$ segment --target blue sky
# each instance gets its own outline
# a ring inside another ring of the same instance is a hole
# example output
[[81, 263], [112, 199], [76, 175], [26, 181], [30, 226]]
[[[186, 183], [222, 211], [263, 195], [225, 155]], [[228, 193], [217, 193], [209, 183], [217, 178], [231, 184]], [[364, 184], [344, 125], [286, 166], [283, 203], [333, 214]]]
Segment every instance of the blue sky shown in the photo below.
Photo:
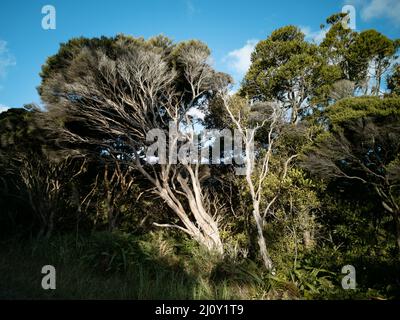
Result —
[[[400, 38], [400, 0], [279, 0], [168, 0], [132, 1], [80, 0], [61, 1], [55, 0], [40, 1], [34, 0], [1, 0], [0, 5], [0, 112], [8, 107], [19, 107], [29, 102], [41, 103], [35, 88], [40, 84], [39, 71], [47, 57], [57, 52], [60, 43], [77, 36], [91, 37], [104, 35], [112, 36], [118, 33], [123, 33], [147, 38], [162, 33], [177, 41], [195, 38], [206, 42], [211, 49], [214, 66], [218, 70], [230, 73], [239, 82], [248, 66], [250, 54], [257, 40], [265, 39], [275, 28], [290, 24], [297, 25], [303, 29], [310, 41], [319, 41], [323, 35], [320, 31], [319, 27], [331, 13], [340, 12], [344, 4], [353, 4], [356, 10], [356, 22], [357, 30], [374, 28], [392, 38]], [[44, 5], [53, 5], [56, 10], [56, 30], [44, 30], [41, 25], [44, 15], [40, 11]]]

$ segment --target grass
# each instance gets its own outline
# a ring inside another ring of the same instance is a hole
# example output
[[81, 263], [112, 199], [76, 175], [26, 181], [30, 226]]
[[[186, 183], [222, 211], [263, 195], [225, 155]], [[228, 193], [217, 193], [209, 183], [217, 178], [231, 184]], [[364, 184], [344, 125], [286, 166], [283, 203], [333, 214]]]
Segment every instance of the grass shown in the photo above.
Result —
[[[356, 281], [361, 284], [359, 289], [350, 292], [342, 289], [340, 283], [342, 275], [331, 271], [338, 268], [314, 267], [315, 263], [303, 266], [293, 270], [289, 263], [277, 264], [277, 272], [273, 275], [264, 272], [256, 262], [248, 259], [221, 259], [204, 251], [193, 242], [182, 238], [178, 240], [160, 233], [151, 233], [145, 236], [138, 236], [121, 233], [97, 232], [76, 238], [72, 235], [60, 235], [47, 240], [24, 240], [12, 239], [0, 242], [0, 299], [207, 299], [229, 300], [234, 299], [381, 299], [399, 297], [396, 284], [398, 264], [391, 267], [384, 265], [379, 270], [386, 270], [388, 275], [389, 279], [363, 279], [362, 271]], [[42, 277], [41, 270], [44, 265], [52, 265], [57, 269], [57, 290], [44, 290], [41, 286]], [[393, 288], [385, 287], [387, 283], [392, 284]], [[375, 283], [379, 285], [375, 288], [370, 286]], [[360, 262], [354, 265], [367, 265]], [[392, 270], [393, 275], [388, 274]]]
[[[257, 298], [260, 291], [251, 281], [229, 281], [225, 279], [211, 279], [209, 275], [215, 266], [216, 258], [204, 255], [199, 248], [183, 248], [179, 258], [175, 253], [176, 249], [166, 241], [154, 238], [145, 240], [123, 235], [111, 235], [104, 232], [76, 239], [68, 236], [59, 236], [46, 241], [33, 241], [21, 242], [14, 240], [1, 243], [0, 254], [0, 299], [247, 299], [253, 296]], [[57, 273], [57, 290], [42, 290], [41, 285], [42, 276], [41, 269], [45, 265], [54, 265]]]

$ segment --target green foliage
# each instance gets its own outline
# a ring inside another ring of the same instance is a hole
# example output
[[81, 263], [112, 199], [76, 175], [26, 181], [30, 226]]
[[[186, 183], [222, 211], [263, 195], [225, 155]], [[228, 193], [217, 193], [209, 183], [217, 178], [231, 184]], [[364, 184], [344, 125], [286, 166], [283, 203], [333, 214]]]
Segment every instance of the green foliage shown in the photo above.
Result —
[[400, 114], [400, 110], [399, 105], [400, 101], [397, 97], [392, 98], [390, 97], [383, 99], [375, 97], [367, 97], [362, 97], [343, 99], [327, 110], [327, 116], [333, 128], [336, 126], [342, 126], [351, 121], [362, 118], [369, 118], [373, 117], [379, 119], [387, 117], [398, 117]]
[[391, 93], [399, 96], [400, 94], [400, 64], [395, 64], [394, 68], [393, 66], [392, 74], [390, 74], [387, 78], [387, 86]]
[[138, 258], [140, 251], [135, 247], [135, 243], [125, 234], [114, 234], [106, 232], [96, 233], [91, 240], [87, 254], [82, 256], [82, 260], [93, 266], [97, 271], [106, 274], [117, 272], [128, 271], [129, 263], [134, 257]]
[[349, 28], [343, 28], [342, 22], [346, 14], [338, 13], [340, 14], [335, 14], [329, 17], [326, 22], [330, 25], [330, 27], [326, 34], [324, 39], [321, 44], [321, 47], [324, 51], [330, 61], [335, 64], [339, 66], [342, 73], [342, 79], [355, 80], [357, 79], [353, 77], [357, 75], [350, 74], [350, 68], [351, 68], [348, 55], [349, 49], [357, 35], [358, 34]]
[[[389, 94], [379, 98], [381, 78], [393, 63], [400, 43], [374, 30], [358, 32], [343, 28], [344, 14], [333, 14], [325, 22], [330, 26], [321, 44], [307, 42], [299, 28], [290, 25], [276, 30], [258, 44], [251, 58], [252, 63], [239, 92], [230, 99], [231, 110], [247, 129], [270, 116], [272, 103], [279, 103], [292, 118], [280, 120], [268, 164], [269, 171], [261, 186], [260, 213], [264, 214], [262, 227], [275, 270], [267, 272], [262, 265], [252, 213], [250, 190], [243, 177], [235, 176], [232, 165], [207, 166], [211, 178], [202, 182], [205, 209], [216, 214], [225, 251], [224, 256], [212, 254], [176, 229], [160, 230], [153, 222], [169, 221], [179, 227], [180, 223], [163, 200], [154, 196], [154, 186], [130, 163], [122, 161], [133, 154], [126, 141], [143, 142], [143, 133], [130, 121], [125, 121], [107, 107], [127, 98], [138, 99], [139, 88], [129, 88], [131, 74], [128, 68], [116, 81], [121, 84], [123, 95], [115, 97], [111, 87], [104, 88], [105, 60], [112, 71], [121, 59], [129, 60], [139, 52], [157, 56], [170, 73], [175, 74], [172, 99], [177, 99], [184, 104], [192, 100], [186, 65], [200, 57], [200, 77], [207, 71], [196, 102], [208, 111], [205, 126], [213, 128], [234, 128], [218, 94], [219, 84], [232, 82], [229, 76], [212, 70], [207, 61], [211, 51], [204, 42], [193, 40], [176, 43], [162, 35], [147, 40], [120, 34], [114, 37], [74, 38], [61, 45], [58, 53], [48, 58], [42, 69], [39, 93], [49, 106], [58, 106], [45, 113], [32, 106], [10, 110], [0, 114], [0, 285], [0, 298], [54, 298], [75, 299], [86, 298], [157, 299], [394, 299], [400, 296], [400, 267], [398, 250], [400, 246], [400, 104], [399, 65], [395, 64], [387, 78]], [[51, 263], [57, 267], [58, 285], [57, 291], [47, 292], [39, 288], [40, 267]], [[270, 124], [268, 120], [255, 136], [256, 160], [262, 160], [268, 149]], [[354, 264], [357, 274], [357, 289], [347, 291], [341, 288], [341, 267]], [[97, 95], [90, 93], [84, 100], [74, 91], [94, 82], [105, 99], [97, 102]], [[152, 110], [141, 114], [164, 128], [167, 122], [166, 112]], [[47, 128], [68, 129], [79, 137], [79, 143], [74, 145], [62, 138], [62, 131], [53, 132]], [[83, 113], [72, 114], [72, 110], [90, 110], [91, 102], [100, 108], [97, 118]], [[263, 164], [255, 163], [253, 181], [258, 181]], [[133, 109], [122, 103], [124, 112], [131, 115]], [[97, 126], [104, 118], [110, 120], [106, 126]], [[367, 71], [372, 65], [375, 71], [371, 78]], [[163, 91], [158, 102], [167, 103]], [[185, 195], [177, 192], [175, 197], [184, 199]], [[189, 210], [189, 204], [183, 202], [183, 210]], [[356, 91], [366, 96], [354, 97]], [[84, 150], [84, 157], [76, 157]]]
[[[306, 255], [303, 262], [310, 266], [320, 263], [320, 267], [334, 272], [338, 275], [332, 278], [335, 287], [325, 293], [324, 298], [331, 299], [389, 299], [397, 296], [400, 288], [399, 284], [399, 265], [393, 237], [390, 233], [390, 224], [382, 218], [376, 208], [371, 208], [373, 201], [366, 203], [355, 203], [351, 201], [330, 203], [332, 199], [332, 193], [323, 200], [324, 212], [319, 218], [325, 222], [325, 227], [322, 232], [325, 236], [320, 242], [320, 246], [316, 251]], [[352, 264], [356, 270], [356, 279], [357, 285], [356, 290], [343, 290], [340, 285], [342, 275], [340, 274], [342, 266]], [[348, 198], [353, 197], [350, 190], [346, 190], [349, 194]]]
[[252, 55], [252, 63], [248, 72], [245, 77], [240, 94], [250, 99], [267, 100], [278, 100], [282, 102], [285, 108], [291, 109], [292, 113], [291, 123], [297, 122], [297, 117], [306, 115], [309, 111], [303, 104], [308, 101], [308, 104], [322, 101], [329, 91], [329, 87], [332, 83], [340, 78], [340, 69], [329, 64], [319, 47], [304, 40], [304, 34], [297, 28], [293, 26], [287, 26], [275, 31], [265, 40], [260, 41], [257, 45]]

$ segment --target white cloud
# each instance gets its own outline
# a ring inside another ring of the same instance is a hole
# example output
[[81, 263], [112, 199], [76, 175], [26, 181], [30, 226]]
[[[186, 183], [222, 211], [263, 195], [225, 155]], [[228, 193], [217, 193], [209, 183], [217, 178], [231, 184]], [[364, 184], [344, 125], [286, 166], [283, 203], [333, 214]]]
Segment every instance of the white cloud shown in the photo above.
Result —
[[14, 57], [9, 51], [7, 47], [7, 42], [3, 40], [0, 39], [0, 77], [4, 77], [6, 73], [6, 69], [11, 66], [13, 66], [17, 63]]
[[354, 0], [350, 2], [355, 6], [356, 11], [359, 10], [361, 18], [366, 21], [374, 19], [383, 18], [389, 19], [398, 26], [400, 26], [400, 0]]
[[364, 7], [361, 12], [362, 19], [369, 20], [375, 18], [386, 17], [391, 19], [398, 24], [400, 24], [400, 2], [397, 0], [372, 0], [369, 4]]
[[251, 64], [251, 55], [254, 50], [258, 40], [252, 39], [253, 40], [248, 40], [244, 46], [238, 49], [232, 51], [228, 53], [228, 54], [224, 59], [228, 66], [228, 68], [235, 72], [238, 76], [243, 77], [249, 68]]
[[11, 108], [4, 105], [0, 104], [0, 113], [7, 111], [9, 109]]
[[310, 27], [306, 26], [300, 26], [300, 30], [305, 34], [305, 40], [316, 43], [318, 44], [322, 42], [328, 30], [326, 29], [321, 29], [317, 31], [313, 31]]

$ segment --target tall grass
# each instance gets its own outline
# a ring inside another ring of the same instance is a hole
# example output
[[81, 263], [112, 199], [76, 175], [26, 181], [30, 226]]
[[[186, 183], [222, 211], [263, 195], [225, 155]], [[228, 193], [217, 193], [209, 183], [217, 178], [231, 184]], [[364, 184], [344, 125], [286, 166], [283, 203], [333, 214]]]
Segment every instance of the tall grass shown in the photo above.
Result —
[[[146, 238], [129, 236], [122, 234], [97, 233], [77, 239], [69, 236], [58, 236], [47, 241], [33, 240], [27, 242], [13, 241], [3, 242], [0, 249], [0, 298], [5, 299], [19, 298], [24, 299], [250, 299], [249, 291], [256, 297], [255, 282], [248, 278], [229, 280], [213, 272], [218, 265], [216, 257], [211, 257], [190, 242], [178, 247], [174, 244], [153, 235]], [[54, 265], [57, 273], [57, 290], [42, 290], [41, 285], [42, 276], [41, 271], [42, 265]]]
[[[341, 274], [317, 267], [304, 265], [293, 270], [293, 263], [279, 263], [275, 274], [265, 273], [256, 261], [245, 258], [236, 259], [231, 257], [221, 258], [209, 254], [192, 241], [185, 239], [167, 236], [162, 233], [151, 233], [144, 236], [139, 236], [117, 233], [98, 232], [78, 237], [71, 235], [56, 236], [48, 240], [23, 240], [13, 239], [0, 242], [0, 299], [222, 299], [359, 299], [383, 297], [378, 291], [371, 291], [368, 287], [350, 292], [343, 290], [340, 285]], [[41, 270], [44, 265], [54, 265], [57, 273], [57, 290], [44, 290], [41, 286], [42, 275]]]

